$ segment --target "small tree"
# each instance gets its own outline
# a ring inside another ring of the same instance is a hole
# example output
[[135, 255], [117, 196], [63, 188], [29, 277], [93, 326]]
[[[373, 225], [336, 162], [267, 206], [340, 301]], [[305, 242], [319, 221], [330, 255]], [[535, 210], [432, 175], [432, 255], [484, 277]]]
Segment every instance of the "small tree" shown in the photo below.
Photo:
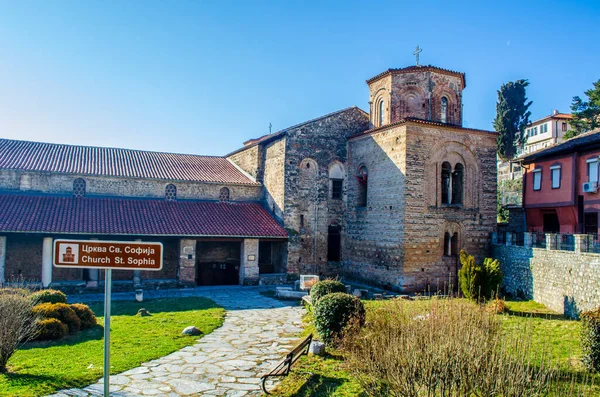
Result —
[[0, 373], [5, 373], [7, 370], [6, 366], [8, 361], [20, 345], [35, 337], [37, 332], [38, 322], [38, 316], [34, 314], [32, 310], [34, 301], [21, 292], [13, 293], [11, 288], [2, 288], [0, 291]]
[[468, 255], [467, 251], [461, 250], [460, 255], [460, 261], [462, 266], [458, 273], [459, 279], [459, 284], [461, 291], [466, 298], [473, 300], [486, 300], [495, 297], [501, 284], [503, 276], [500, 267], [499, 261], [489, 258], [485, 258], [482, 266], [476, 265], [474, 256]]
[[523, 79], [513, 82], [504, 83], [498, 91], [498, 100], [496, 106], [497, 114], [493, 124], [495, 131], [499, 132], [497, 144], [498, 155], [502, 160], [506, 161], [515, 157], [518, 148], [522, 147], [526, 141], [526, 137], [524, 134], [524, 129], [530, 122], [529, 118], [532, 113], [528, 110], [532, 103], [532, 101], [527, 102], [526, 92], [526, 88], [529, 84], [528, 80]]
[[600, 127], [600, 79], [593, 84], [593, 88], [588, 90], [584, 93], [587, 97], [587, 101], [582, 100], [579, 96], [573, 97], [571, 108], [573, 118], [570, 122], [572, 129], [565, 133], [564, 138], [569, 139], [587, 131], [589, 131]]

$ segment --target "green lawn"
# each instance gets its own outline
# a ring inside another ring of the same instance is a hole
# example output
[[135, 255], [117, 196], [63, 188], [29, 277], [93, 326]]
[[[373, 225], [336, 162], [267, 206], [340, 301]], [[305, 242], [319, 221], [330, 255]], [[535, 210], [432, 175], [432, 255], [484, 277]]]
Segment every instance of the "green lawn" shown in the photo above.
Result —
[[[532, 335], [532, 346], [537, 351], [550, 351], [555, 358], [555, 363], [561, 371], [564, 377], [570, 379], [574, 377], [579, 382], [589, 385], [593, 382], [594, 386], [584, 392], [583, 396], [600, 396], [600, 374], [593, 377], [586, 375], [581, 366], [580, 331], [580, 322], [569, 320], [549, 310], [544, 306], [532, 301], [526, 302], [506, 302], [510, 312], [502, 316], [503, 328], [507, 333], [521, 333], [525, 331]], [[343, 358], [338, 352], [330, 351], [331, 354], [323, 357], [305, 356], [296, 364], [289, 376], [282, 381], [272, 395], [283, 397], [323, 397], [327, 396], [336, 397], [362, 397], [367, 396], [360, 386], [347, 371]], [[386, 304], [385, 301], [364, 301], [368, 314], [370, 309]], [[306, 326], [305, 333], [314, 332], [312, 324], [312, 317], [309, 313], [305, 318]], [[429, 301], [414, 301], [409, 304], [426, 307]]]
[[[165, 355], [184, 347], [195, 343], [198, 337], [181, 337], [181, 332], [186, 326], [194, 325], [206, 335], [222, 324], [225, 311], [210, 300], [196, 297], [149, 300], [142, 303], [115, 301], [112, 306], [111, 327], [111, 373], [115, 374], [138, 366], [142, 363]], [[97, 381], [103, 375], [103, 327], [100, 325], [59, 341], [30, 343], [16, 353], [9, 361], [9, 374], [0, 374], [0, 396], [11, 396], [28, 397], [49, 394], [59, 389], [86, 386]], [[103, 324], [103, 305], [99, 304], [90, 306], [98, 316], [98, 323]], [[149, 317], [139, 317], [135, 316], [139, 308], [145, 308], [153, 315]]]

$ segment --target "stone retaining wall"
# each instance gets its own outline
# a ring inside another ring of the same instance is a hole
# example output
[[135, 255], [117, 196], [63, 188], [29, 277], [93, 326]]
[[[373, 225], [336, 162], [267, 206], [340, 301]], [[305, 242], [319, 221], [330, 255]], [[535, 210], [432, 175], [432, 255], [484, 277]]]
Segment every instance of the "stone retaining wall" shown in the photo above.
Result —
[[492, 256], [500, 260], [504, 275], [503, 288], [506, 293], [528, 299], [532, 299], [572, 318], [577, 318], [580, 311], [593, 309], [600, 306], [600, 254], [523, 247], [519, 246], [492, 244]]

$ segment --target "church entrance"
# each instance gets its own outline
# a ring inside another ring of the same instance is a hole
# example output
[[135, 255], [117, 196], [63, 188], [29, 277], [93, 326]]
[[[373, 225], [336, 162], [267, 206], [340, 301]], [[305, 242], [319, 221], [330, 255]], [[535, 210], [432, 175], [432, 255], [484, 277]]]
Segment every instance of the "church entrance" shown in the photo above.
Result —
[[235, 285], [239, 284], [239, 279], [241, 247], [241, 241], [198, 241], [196, 247], [197, 251], [196, 256], [196, 283], [200, 286], [225, 285]]

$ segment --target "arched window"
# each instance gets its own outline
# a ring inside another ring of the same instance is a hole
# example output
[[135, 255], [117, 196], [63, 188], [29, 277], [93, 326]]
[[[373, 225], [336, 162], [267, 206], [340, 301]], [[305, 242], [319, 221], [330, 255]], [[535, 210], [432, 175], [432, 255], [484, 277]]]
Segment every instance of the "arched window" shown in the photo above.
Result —
[[168, 184], [165, 188], [165, 199], [168, 201], [172, 201], [176, 200], [177, 196], [177, 189], [175, 185], [173, 184]]
[[442, 97], [441, 100], [441, 116], [440, 118], [442, 123], [446, 123], [447, 121], [448, 105], [448, 101], [446, 97]]
[[441, 180], [442, 204], [451, 204], [451, 165], [447, 162], [442, 163]]
[[464, 168], [462, 164], [456, 163], [454, 171], [452, 175], [452, 204], [458, 205], [462, 205], [463, 201], [463, 180]]
[[446, 232], [445, 231], [444, 238], [444, 256], [451, 256], [451, 240], [450, 233]]
[[366, 167], [363, 165], [359, 167], [356, 177], [358, 181], [357, 200], [357, 207], [366, 207], [367, 203], [368, 189], [368, 172]]
[[452, 236], [450, 243], [450, 255], [453, 256], [458, 256], [459, 254], [459, 239], [458, 234], [456, 231]]
[[338, 163], [335, 163], [330, 166], [329, 171], [329, 176], [331, 188], [331, 198], [337, 200], [342, 199], [343, 190], [344, 174], [344, 169], [342, 165]]
[[224, 187], [220, 189], [219, 198], [220, 201], [229, 201], [230, 197], [230, 190], [226, 187]]
[[81, 178], [78, 178], [74, 180], [73, 185], [73, 196], [76, 197], [84, 197], [86, 192], [86, 184], [85, 180]]
[[381, 99], [379, 103], [379, 111], [378, 109], [379, 117], [379, 126], [383, 126], [384, 125], [385, 115], [385, 104], [383, 99]]

